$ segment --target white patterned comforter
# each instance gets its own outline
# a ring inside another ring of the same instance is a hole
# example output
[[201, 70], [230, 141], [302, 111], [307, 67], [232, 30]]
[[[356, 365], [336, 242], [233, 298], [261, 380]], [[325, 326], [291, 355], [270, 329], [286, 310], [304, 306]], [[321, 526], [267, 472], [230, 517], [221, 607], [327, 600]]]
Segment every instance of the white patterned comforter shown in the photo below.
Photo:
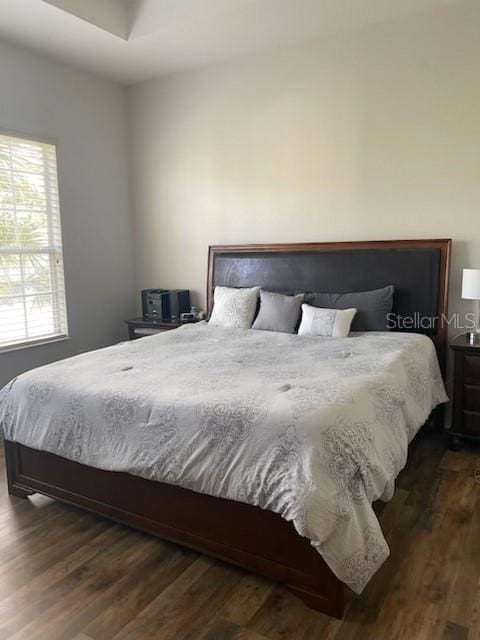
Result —
[[101, 469], [120, 471], [267, 508], [293, 522], [299, 534], [308, 537], [336, 575], [358, 594], [390, 553], [371, 504], [376, 499], [391, 499], [395, 478], [406, 462], [407, 445], [436, 404], [447, 401], [433, 344], [428, 338], [416, 334], [369, 333], [347, 338], [324, 338], [215, 327], [201, 323], [63, 360], [25, 373], [8, 384], [1, 392], [0, 421], [7, 439]]

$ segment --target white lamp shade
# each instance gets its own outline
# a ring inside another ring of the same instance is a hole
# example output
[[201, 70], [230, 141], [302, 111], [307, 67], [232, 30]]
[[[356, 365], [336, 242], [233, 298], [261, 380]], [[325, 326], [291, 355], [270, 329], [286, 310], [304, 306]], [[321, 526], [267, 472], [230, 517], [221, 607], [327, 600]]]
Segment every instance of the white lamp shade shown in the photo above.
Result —
[[463, 269], [462, 288], [462, 298], [467, 299], [480, 300], [480, 269]]

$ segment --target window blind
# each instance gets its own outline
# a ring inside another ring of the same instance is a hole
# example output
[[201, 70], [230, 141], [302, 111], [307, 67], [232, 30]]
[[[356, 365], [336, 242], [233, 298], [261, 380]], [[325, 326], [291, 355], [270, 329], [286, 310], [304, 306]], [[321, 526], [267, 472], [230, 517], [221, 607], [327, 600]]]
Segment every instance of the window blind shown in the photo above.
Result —
[[57, 170], [55, 145], [0, 134], [0, 350], [68, 336], [65, 293]]

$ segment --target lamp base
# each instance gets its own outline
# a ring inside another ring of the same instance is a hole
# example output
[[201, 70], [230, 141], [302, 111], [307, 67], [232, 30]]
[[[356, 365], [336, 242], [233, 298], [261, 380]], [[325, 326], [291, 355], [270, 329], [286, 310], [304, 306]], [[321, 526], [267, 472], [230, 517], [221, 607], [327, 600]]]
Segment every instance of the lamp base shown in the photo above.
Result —
[[469, 344], [473, 346], [475, 345], [476, 346], [480, 345], [480, 332], [467, 332], [466, 335], [466, 339]]

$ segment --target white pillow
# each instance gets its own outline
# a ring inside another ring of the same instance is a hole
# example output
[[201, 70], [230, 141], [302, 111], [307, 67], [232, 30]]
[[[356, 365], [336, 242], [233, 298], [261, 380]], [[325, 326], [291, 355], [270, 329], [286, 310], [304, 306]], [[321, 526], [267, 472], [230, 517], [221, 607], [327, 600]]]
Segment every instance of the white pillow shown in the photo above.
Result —
[[220, 286], [216, 286], [214, 292], [214, 304], [210, 319], [210, 324], [225, 327], [249, 329], [251, 327], [257, 307], [260, 287], [246, 288], [235, 288]]
[[307, 304], [302, 304], [302, 317], [300, 326], [298, 332], [299, 335], [342, 337], [348, 336], [351, 324], [358, 309], [353, 308], [342, 310], [331, 309], [315, 307]]

